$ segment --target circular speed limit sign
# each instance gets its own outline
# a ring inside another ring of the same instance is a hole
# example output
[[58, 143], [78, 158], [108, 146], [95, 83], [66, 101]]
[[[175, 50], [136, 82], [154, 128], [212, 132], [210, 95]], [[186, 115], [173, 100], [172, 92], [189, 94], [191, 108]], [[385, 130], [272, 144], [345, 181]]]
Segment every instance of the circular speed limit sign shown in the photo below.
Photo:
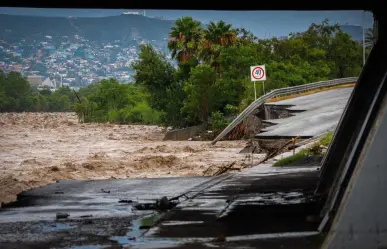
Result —
[[259, 66], [255, 67], [252, 71], [252, 76], [254, 79], [259, 80], [263, 78], [264, 78], [265, 75], [265, 71], [262, 67]]

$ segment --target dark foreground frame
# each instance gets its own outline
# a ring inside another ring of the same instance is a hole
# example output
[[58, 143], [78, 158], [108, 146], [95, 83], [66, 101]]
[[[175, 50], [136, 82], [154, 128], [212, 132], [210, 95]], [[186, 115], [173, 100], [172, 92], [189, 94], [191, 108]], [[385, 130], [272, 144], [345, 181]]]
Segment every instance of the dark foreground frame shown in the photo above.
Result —
[[[377, 118], [384, 106], [383, 101], [387, 94], [387, 86], [385, 79], [387, 64], [387, 32], [386, 9], [381, 1], [369, 1], [346, 3], [348, 2], [330, 0], [318, 3], [314, 2], [294, 1], [272, 2], [268, 1], [251, 3], [252, 2], [240, 2], [226, 6], [216, 3], [212, 6], [203, 1], [196, 1], [190, 6], [182, 2], [134, 2], [123, 2], [113, 1], [97, 3], [93, 2], [82, 4], [78, 1], [71, 1], [39, 3], [33, 3], [21, 0], [17, 1], [5, 0], [1, 5], [12, 7], [35, 7], [58, 8], [108, 8], [131, 9], [174, 9], [241, 10], [368, 10], [374, 13], [378, 39], [359, 78], [339, 124], [322, 166], [316, 194], [322, 196], [325, 201], [325, 206], [320, 215], [324, 217], [319, 229], [328, 232], [339, 209], [347, 201], [344, 197], [351, 189], [350, 183], [353, 178], [353, 174], [363, 161], [365, 153], [372, 153], [373, 146], [369, 147], [369, 143], [373, 141], [373, 129], [379, 129], [383, 127], [375, 127], [375, 122], [382, 119]], [[387, 153], [383, 157], [374, 158], [375, 161], [386, 161]], [[387, 139], [383, 143], [379, 143], [378, 147], [387, 148]], [[387, 131], [381, 132], [380, 134], [387, 134]], [[368, 161], [371, 165], [373, 161]]]

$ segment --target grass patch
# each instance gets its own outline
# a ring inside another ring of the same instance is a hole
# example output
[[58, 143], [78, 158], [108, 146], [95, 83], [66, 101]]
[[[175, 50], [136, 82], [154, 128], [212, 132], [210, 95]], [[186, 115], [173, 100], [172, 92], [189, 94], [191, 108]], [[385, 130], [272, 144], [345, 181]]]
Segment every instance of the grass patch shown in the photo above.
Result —
[[314, 156], [323, 155], [321, 146], [328, 147], [331, 141], [333, 136], [333, 132], [329, 132], [328, 134], [324, 136], [317, 142], [307, 149], [303, 149], [300, 151], [291, 156], [284, 158], [281, 159], [276, 162], [275, 162], [273, 166], [284, 166], [289, 165], [293, 163], [308, 157], [310, 156]]
[[283, 166], [288, 165], [303, 159], [309, 156], [309, 151], [307, 149], [303, 149], [305, 150], [302, 150], [289, 157], [283, 158], [278, 161], [274, 163], [274, 166]]
[[328, 147], [333, 137], [334, 132], [333, 134], [333, 132], [329, 132], [328, 134], [321, 138], [320, 142], [319, 140], [319, 145], [321, 145], [327, 147]]
[[316, 89], [314, 90], [304, 92], [288, 95], [275, 97], [271, 99], [270, 99], [266, 102], [275, 102], [288, 99], [304, 96], [320, 92], [330, 90], [349, 87], [355, 86], [355, 83], [351, 83], [349, 84], [340, 85], [329, 87]]

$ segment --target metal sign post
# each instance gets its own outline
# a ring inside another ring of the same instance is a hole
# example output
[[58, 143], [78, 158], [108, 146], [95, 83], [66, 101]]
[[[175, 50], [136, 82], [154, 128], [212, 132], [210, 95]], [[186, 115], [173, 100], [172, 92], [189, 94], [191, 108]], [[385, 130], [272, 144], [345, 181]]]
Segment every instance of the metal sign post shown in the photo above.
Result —
[[256, 87], [256, 83], [254, 80], [254, 87], [255, 101], [257, 98]]
[[265, 89], [264, 82], [266, 79], [266, 74], [265, 65], [260, 65], [256, 66], [252, 66], [250, 67], [250, 71], [251, 81], [253, 81], [254, 85], [255, 99], [257, 99], [256, 92], [256, 87], [255, 82], [258, 81], [262, 81], [263, 83], [263, 92], [265, 95]]

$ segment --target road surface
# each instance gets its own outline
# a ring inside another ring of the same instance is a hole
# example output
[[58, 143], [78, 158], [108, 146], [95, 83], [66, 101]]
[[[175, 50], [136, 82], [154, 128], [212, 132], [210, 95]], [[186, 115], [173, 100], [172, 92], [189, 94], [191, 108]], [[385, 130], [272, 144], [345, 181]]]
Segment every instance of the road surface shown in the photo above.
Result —
[[329, 130], [334, 130], [339, 121], [353, 89], [353, 87], [346, 88], [343, 88], [325, 91], [313, 94], [266, 104], [266, 105], [283, 106], [292, 106], [285, 109], [291, 111], [294, 116], [286, 118], [265, 120], [265, 121], [274, 125], [264, 128], [261, 133], [256, 135], [256, 138], [266, 139], [275, 138], [289, 138], [299, 136], [305, 138], [310, 138], [321, 134]]
[[[23, 249], [30, 248], [70, 248], [74, 249], [91, 248], [144, 248], [210, 248], [211, 242], [220, 244], [222, 248], [240, 248], [266, 246], [263, 248], [281, 248], [285, 242], [293, 248], [316, 248], [316, 236], [316, 227], [318, 223], [306, 223], [306, 216], [316, 212], [315, 207], [316, 202], [307, 200], [312, 194], [317, 182], [318, 172], [315, 167], [297, 168], [279, 168], [268, 165], [260, 165], [238, 173], [225, 174], [214, 178], [204, 177], [188, 177], [149, 179], [65, 181], [21, 193], [18, 201], [0, 209], [0, 248], [8, 249], [13, 248]], [[180, 198], [180, 204], [168, 212], [160, 213], [150, 210], [135, 210], [132, 203], [118, 203], [123, 199], [144, 203], [152, 202], [163, 196], [173, 197], [186, 192], [186, 197]], [[66, 220], [55, 220], [56, 212], [65, 212], [71, 215]], [[150, 223], [154, 224], [148, 231], [140, 227]], [[227, 241], [213, 242], [219, 238], [225, 237]]]

